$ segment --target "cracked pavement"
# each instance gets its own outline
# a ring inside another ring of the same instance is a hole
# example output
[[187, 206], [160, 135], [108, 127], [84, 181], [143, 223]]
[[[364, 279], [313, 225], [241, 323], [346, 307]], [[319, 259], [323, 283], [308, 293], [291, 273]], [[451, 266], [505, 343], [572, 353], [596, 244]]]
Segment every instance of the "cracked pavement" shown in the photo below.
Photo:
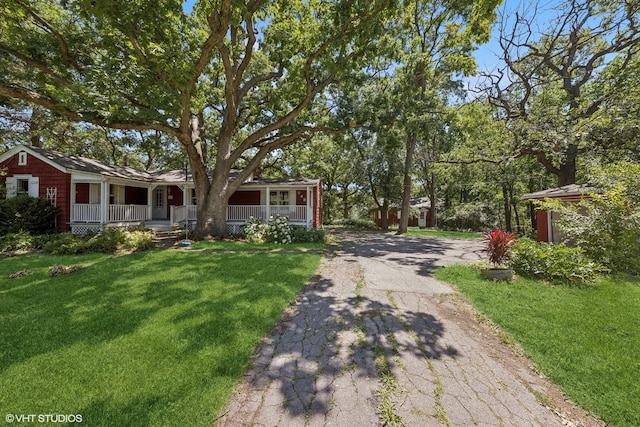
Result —
[[481, 243], [465, 240], [404, 237], [378, 233], [350, 233], [342, 236], [343, 243], [339, 249], [325, 256], [317, 273], [272, 332], [257, 349], [252, 367], [231, 398], [223, 414], [217, 421], [217, 426], [362, 426], [390, 425], [421, 426], [596, 426], [600, 424], [563, 397], [556, 387], [532, 369], [530, 362], [515, 350], [502, 344], [492, 327], [478, 321], [471, 307], [448, 285], [433, 279], [434, 268], [456, 262], [473, 262], [482, 256]]

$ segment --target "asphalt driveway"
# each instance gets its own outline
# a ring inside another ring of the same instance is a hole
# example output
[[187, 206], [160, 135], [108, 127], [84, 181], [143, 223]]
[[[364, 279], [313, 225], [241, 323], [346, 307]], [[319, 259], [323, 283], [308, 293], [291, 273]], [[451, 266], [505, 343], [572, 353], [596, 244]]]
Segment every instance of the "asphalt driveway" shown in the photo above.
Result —
[[472, 308], [448, 285], [433, 279], [432, 274], [437, 267], [453, 263], [472, 262], [483, 256], [480, 242], [465, 240], [405, 237], [379, 233], [344, 233], [340, 248], [324, 257], [319, 271], [272, 333], [257, 350], [253, 368], [238, 387], [218, 425], [223, 426], [367, 426], [386, 425], [423, 426], [527, 426], [600, 425], [582, 410], [565, 400], [557, 388], [536, 372], [517, 350], [502, 343], [494, 329], [478, 320]]

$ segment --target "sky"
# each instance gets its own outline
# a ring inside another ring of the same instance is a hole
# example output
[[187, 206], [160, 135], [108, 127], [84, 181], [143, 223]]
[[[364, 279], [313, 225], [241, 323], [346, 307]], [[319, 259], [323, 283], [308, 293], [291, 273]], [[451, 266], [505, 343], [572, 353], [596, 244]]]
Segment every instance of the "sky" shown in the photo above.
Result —
[[[515, 10], [522, 14], [529, 14], [533, 13], [532, 7], [537, 4], [541, 11], [536, 21], [542, 25], [550, 20], [554, 15], [551, 9], [563, 2], [560, 0], [535, 0], [531, 1], [521, 0], [505, 0], [499, 8], [502, 16], [508, 21], [515, 16]], [[479, 47], [475, 54], [477, 65], [478, 63], [478, 71], [491, 71], [500, 63], [499, 59], [500, 47], [498, 43], [499, 27], [498, 22], [494, 26], [491, 39], [488, 43]], [[198, 0], [185, 0], [182, 8], [188, 13], [192, 12], [194, 3]]]

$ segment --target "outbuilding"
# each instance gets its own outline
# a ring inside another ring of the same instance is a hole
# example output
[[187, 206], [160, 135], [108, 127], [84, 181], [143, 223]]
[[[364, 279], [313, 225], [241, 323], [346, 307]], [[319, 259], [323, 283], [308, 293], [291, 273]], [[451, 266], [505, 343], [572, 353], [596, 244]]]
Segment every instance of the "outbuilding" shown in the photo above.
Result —
[[[556, 188], [549, 189], [527, 194], [521, 197], [525, 200], [542, 201], [546, 199], [557, 199], [565, 203], [576, 203], [585, 198], [589, 198], [591, 194], [597, 191], [592, 185], [584, 183], [585, 184], [572, 184]], [[545, 210], [537, 206], [536, 211], [537, 240], [544, 242], [562, 242], [563, 236], [556, 223], [559, 217], [559, 213]]]

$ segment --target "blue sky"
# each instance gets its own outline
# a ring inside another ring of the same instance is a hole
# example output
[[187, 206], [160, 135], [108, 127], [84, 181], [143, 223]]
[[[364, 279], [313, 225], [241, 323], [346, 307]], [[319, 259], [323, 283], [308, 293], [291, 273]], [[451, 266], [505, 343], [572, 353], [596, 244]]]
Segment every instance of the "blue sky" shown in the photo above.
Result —
[[[532, 5], [539, 5], [540, 9], [548, 11], [540, 14], [537, 21], [541, 23], [548, 22], [554, 15], [547, 10], [561, 3], [560, 0], [539, 0], [525, 3], [520, 0], [505, 0], [499, 9], [506, 18], [515, 16], [515, 9], [523, 13], [531, 12]], [[490, 71], [495, 68], [499, 61], [500, 48], [498, 42], [498, 24], [495, 23], [490, 42], [480, 47], [477, 51], [475, 55], [478, 66], [478, 71]], [[183, 8], [187, 13], [191, 13], [194, 3], [198, 0], [185, 0]]]

